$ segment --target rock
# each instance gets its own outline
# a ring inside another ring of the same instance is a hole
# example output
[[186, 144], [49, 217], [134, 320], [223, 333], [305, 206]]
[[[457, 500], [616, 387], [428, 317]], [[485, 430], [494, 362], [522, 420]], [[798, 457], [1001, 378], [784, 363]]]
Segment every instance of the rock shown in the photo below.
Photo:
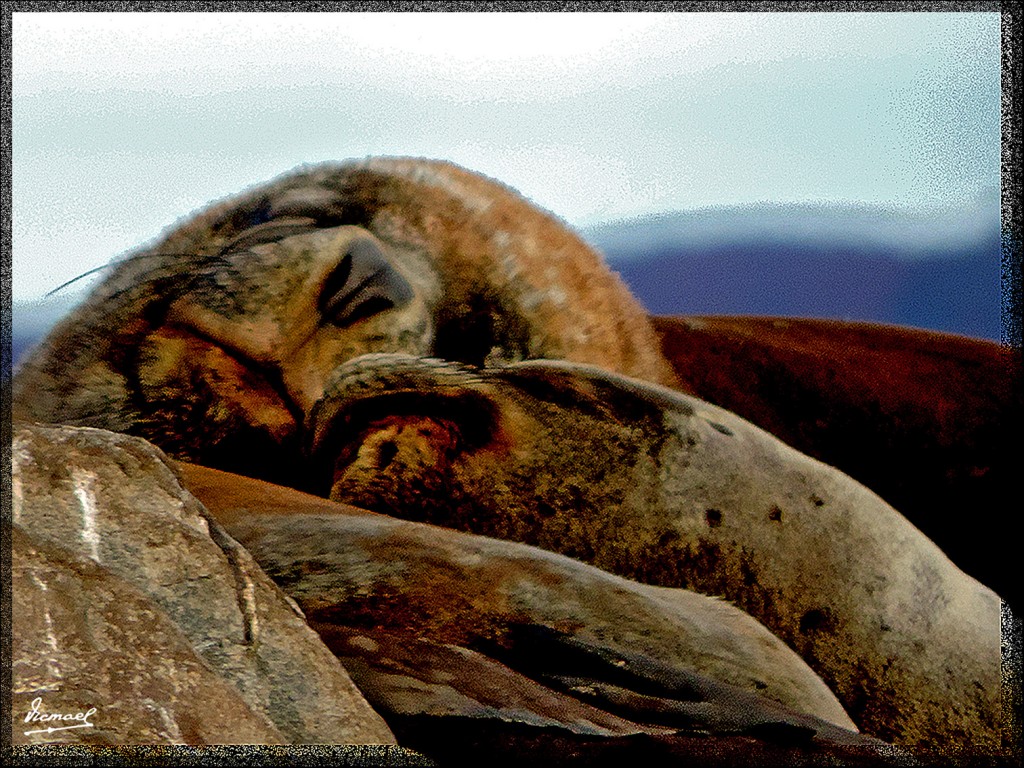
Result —
[[[13, 661], [16, 712], [27, 713], [34, 699], [41, 698], [41, 712], [80, 712], [95, 707], [94, 727], [61, 731], [61, 740], [106, 743], [235, 743], [394, 743], [394, 736], [362, 697], [338, 661], [306, 625], [296, 608], [180, 484], [160, 451], [143, 440], [96, 429], [15, 425], [12, 462], [13, 518], [16, 541], [14, 616], [18, 643]], [[35, 742], [53, 740], [52, 734], [17, 737]]]
[[248, 768], [286, 764], [291, 766], [342, 765], [348, 768], [436, 768], [437, 764], [424, 755], [396, 745], [207, 745], [169, 749], [160, 745], [123, 745], [111, 746], [51, 744], [16, 747], [13, 751], [13, 766], [29, 768], [44, 766], [93, 765], [108, 768], [133, 768], [139, 765], [164, 765], [172, 758], [183, 764], [190, 763], [216, 765], [222, 768]]
[[[252, 710], [236, 688], [211, 669], [168, 615], [145, 595], [109, 571], [62, 548], [42, 545], [17, 525], [13, 531], [14, 744], [85, 742], [91, 744], [171, 743], [210, 744], [255, 743], [284, 744], [286, 739], [265, 714]], [[83, 717], [58, 722], [35, 717], [80, 713]]]

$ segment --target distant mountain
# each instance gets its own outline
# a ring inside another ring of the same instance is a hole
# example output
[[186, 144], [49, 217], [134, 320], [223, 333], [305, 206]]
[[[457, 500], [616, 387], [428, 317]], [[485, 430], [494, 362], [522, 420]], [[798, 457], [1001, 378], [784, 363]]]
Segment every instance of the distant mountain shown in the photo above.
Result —
[[12, 360], [15, 365], [23, 355], [40, 341], [59, 319], [65, 315], [87, 295], [82, 291], [72, 292], [68, 291], [52, 297], [26, 301], [13, 301], [12, 306]]
[[1001, 249], [998, 202], [989, 201], [971, 210], [911, 216], [882, 209], [859, 207], [782, 205], [709, 209], [643, 218], [585, 229], [583, 235], [600, 249], [652, 314], [752, 314], [866, 320], [939, 330], [995, 340], [1000, 339]]

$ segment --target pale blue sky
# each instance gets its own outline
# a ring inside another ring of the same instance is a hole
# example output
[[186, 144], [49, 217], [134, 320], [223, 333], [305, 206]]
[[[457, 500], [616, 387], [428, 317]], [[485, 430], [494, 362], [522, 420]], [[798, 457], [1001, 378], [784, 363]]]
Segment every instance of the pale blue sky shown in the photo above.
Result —
[[446, 158], [500, 179], [578, 227], [663, 211], [763, 202], [856, 202], [912, 213], [969, 210], [999, 187], [999, 14], [728, 14], [15, 14], [13, 42], [13, 298], [30, 299], [148, 239], [202, 205], [305, 163], [378, 154], [404, 154]]

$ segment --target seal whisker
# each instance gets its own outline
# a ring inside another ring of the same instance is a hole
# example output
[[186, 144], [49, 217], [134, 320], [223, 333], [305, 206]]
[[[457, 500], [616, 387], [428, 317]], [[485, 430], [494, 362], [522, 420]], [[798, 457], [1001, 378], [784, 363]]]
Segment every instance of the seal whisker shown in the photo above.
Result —
[[109, 270], [115, 270], [125, 265], [148, 259], [160, 259], [173, 258], [196, 259], [199, 264], [211, 259], [211, 255], [192, 252], [143, 251], [128, 254], [114, 258], [106, 263], [92, 268], [75, 276], [47, 292], [44, 296], [48, 298], [87, 277]]

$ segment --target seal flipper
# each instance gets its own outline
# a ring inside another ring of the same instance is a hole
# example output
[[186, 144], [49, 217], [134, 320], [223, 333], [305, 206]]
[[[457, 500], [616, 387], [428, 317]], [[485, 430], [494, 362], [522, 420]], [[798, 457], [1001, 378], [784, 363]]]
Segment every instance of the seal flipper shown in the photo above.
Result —
[[641, 654], [614, 650], [573, 637], [548, 626], [532, 624], [514, 625], [507, 641], [488, 649], [489, 654], [518, 671], [604, 711], [641, 724], [676, 728], [680, 732], [718, 736], [727, 735], [747, 736], [776, 745], [812, 748], [823, 743], [870, 749], [888, 747], [883, 742], [834, 725], [816, 717], [798, 712], [765, 697]]
[[[557, 674], [538, 679], [536, 669], [577, 668], [619, 679], [632, 678], [638, 687], [665, 685], [686, 697], [701, 689], [706, 679], [676, 669], [630, 654], [626, 669], [618, 665], [624, 655], [568, 637], [545, 625], [519, 625], [511, 639], [511, 652], [496, 645], [485, 651], [431, 641], [414, 633], [385, 631], [378, 628], [355, 628], [315, 621], [310, 623], [345, 666], [364, 695], [385, 719], [401, 743], [445, 764], [519, 764], [526, 760], [563, 765], [618, 765], [638, 761], [653, 764], [693, 764], [713, 766], [818, 765], [881, 766], [915, 764], [905, 752], [877, 740], [775, 706], [786, 715], [768, 717], [759, 722], [755, 711], [746, 727], [720, 727], [710, 718], [697, 716], [684, 728], [652, 724], [613, 710], [606, 701], [581, 701], [573, 690], [560, 690]], [[702, 705], [664, 698], [667, 707]], [[646, 680], [652, 672], [669, 680]], [[764, 698], [750, 693], [751, 702], [764, 702]]]

